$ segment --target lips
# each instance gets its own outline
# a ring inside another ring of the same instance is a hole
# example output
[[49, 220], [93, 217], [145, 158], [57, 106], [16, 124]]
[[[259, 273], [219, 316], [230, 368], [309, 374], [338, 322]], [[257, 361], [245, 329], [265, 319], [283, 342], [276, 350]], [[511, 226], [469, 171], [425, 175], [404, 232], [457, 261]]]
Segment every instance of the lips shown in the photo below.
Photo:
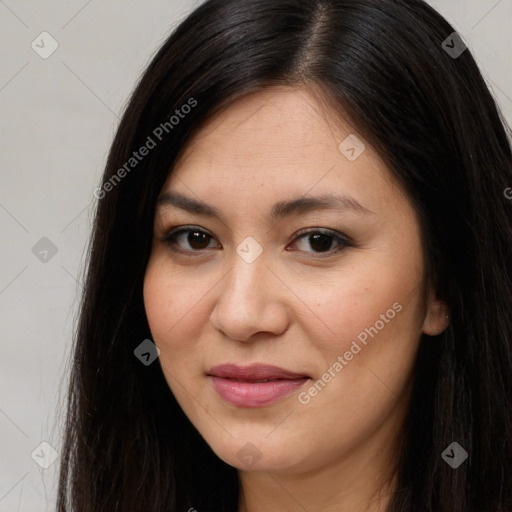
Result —
[[216, 392], [227, 403], [240, 407], [262, 407], [273, 403], [296, 390], [309, 380], [309, 376], [286, 370], [275, 366], [258, 364], [243, 367], [232, 364], [224, 364], [212, 368], [207, 374]]
[[265, 381], [283, 379], [291, 380], [296, 379], [309, 378], [309, 376], [289, 371], [275, 366], [269, 365], [254, 364], [249, 366], [242, 367], [234, 364], [225, 364], [216, 366], [209, 371], [207, 375], [218, 377], [232, 379], [242, 381]]

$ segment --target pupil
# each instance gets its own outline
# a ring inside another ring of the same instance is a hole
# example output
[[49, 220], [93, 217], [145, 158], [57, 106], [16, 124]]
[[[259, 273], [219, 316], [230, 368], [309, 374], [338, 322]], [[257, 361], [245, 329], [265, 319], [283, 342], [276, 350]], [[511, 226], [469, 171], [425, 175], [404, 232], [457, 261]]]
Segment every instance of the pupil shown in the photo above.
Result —
[[331, 245], [331, 238], [329, 235], [321, 234], [313, 234], [315, 235], [311, 235], [310, 240], [310, 244], [313, 249], [317, 249], [320, 251], [324, 251], [329, 250], [329, 249]]
[[205, 248], [208, 244], [208, 240], [206, 240], [210, 237], [206, 233], [196, 232], [190, 232], [188, 237], [188, 241], [191, 247], [195, 249], [201, 249]]

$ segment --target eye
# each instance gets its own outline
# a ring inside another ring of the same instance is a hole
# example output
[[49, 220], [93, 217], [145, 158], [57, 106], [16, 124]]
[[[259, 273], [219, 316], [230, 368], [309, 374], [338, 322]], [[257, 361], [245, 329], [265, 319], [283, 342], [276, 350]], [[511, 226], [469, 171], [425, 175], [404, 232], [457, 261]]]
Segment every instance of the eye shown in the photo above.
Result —
[[[295, 240], [301, 242], [303, 247], [301, 250], [308, 252], [305, 248], [309, 247], [318, 252], [313, 252], [313, 257], [325, 257], [318, 254], [325, 254], [329, 256], [340, 251], [346, 247], [349, 247], [353, 245], [347, 237], [336, 231], [318, 228], [311, 229], [299, 231]], [[334, 242], [335, 247], [331, 248]]]
[[[308, 252], [307, 247], [314, 249], [312, 253], [313, 257], [326, 257], [319, 254], [329, 256], [353, 245], [347, 237], [336, 231], [319, 228], [309, 228], [311, 229], [299, 231], [293, 243], [297, 244], [297, 240], [304, 246], [299, 250], [303, 252]], [[209, 243], [215, 240], [214, 237], [202, 229], [193, 226], [172, 229], [161, 241], [169, 245], [173, 251], [185, 253], [197, 253], [205, 249], [212, 248]], [[184, 242], [188, 247], [183, 247]]]
[[[208, 248], [209, 242], [215, 239], [212, 236], [202, 229], [195, 227], [186, 227], [172, 230], [161, 240], [170, 245], [172, 249], [178, 252], [196, 252]], [[180, 246], [180, 242], [186, 242], [190, 247], [184, 249]], [[180, 248], [176, 248], [177, 245]]]

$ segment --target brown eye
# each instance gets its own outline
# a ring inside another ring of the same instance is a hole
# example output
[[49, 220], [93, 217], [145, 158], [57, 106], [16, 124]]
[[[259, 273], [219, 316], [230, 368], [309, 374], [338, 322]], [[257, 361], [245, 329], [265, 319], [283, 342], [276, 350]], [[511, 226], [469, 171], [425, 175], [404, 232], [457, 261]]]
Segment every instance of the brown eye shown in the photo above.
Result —
[[[297, 246], [297, 240], [301, 242], [302, 246], [299, 250], [312, 253], [312, 255], [325, 253], [327, 256], [338, 252], [346, 247], [351, 246], [350, 241], [340, 233], [328, 230], [324, 230], [314, 229], [316, 230], [300, 231], [294, 243]], [[319, 258], [323, 256], [315, 256]], [[312, 251], [307, 250], [312, 248]]]
[[203, 230], [196, 228], [180, 228], [182, 229], [173, 230], [164, 237], [163, 241], [174, 248], [179, 247], [175, 250], [186, 252], [194, 252], [203, 250], [208, 248], [210, 242], [214, 240], [212, 236]]
[[[347, 247], [352, 246], [352, 244], [347, 237], [336, 231], [328, 230], [320, 230], [319, 228], [300, 231], [293, 244], [298, 246], [297, 241], [303, 246], [298, 248], [302, 252], [308, 253], [315, 257], [326, 257], [338, 252]], [[201, 229], [196, 227], [185, 227], [172, 230], [161, 240], [166, 243], [175, 251], [185, 253], [199, 253], [207, 249], [215, 248], [209, 244], [215, 240], [213, 236]], [[220, 244], [216, 247], [220, 249]]]
[[207, 234], [203, 232], [197, 231], [189, 231], [188, 236], [186, 239], [190, 246], [198, 250], [206, 248], [211, 237]]

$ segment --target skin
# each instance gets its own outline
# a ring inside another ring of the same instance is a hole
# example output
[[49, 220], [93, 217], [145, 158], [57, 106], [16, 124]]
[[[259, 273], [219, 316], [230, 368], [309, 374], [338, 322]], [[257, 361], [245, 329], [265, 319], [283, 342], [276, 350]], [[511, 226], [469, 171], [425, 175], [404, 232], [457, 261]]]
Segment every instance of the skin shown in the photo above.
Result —
[[[242, 97], [206, 124], [191, 141], [162, 189], [204, 201], [221, 211], [222, 221], [165, 204], [156, 207], [154, 241], [145, 277], [144, 298], [147, 316], [165, 378], [183, 410], [214, 452], [225, 462], [238, 468], [242, 487], [240, 512], [314, 511], [384, 511], [395, 483], [392, 471], [395, 442], [408, 406], [413, 366], [421, 333], [438, 334], [447, 326], [446, 310], [426, 281], [419, 222], [411, 203], [377, 154], [361, 136], [366, 148], [356, 160], [350, 162], [337, 147], [349, 135], [358, 131], [345, 120], [331, 117], [321, 102], [308, 90], [281, 87], [268, 89]], [[205, 373], [214, 366], [228, 361], [236, 364], [267, 363], [312, 377], [305, 386], [268, 407], [248, 408], [226, 404], [213, 388]], [[349, 195], [370, 210], [370, 214], [348, 209], [317, 210], [276, 221], [270, 218], [271, 207], [277, 201], [335, 191]], [[373, 325], [396, 303], [403, 307], [360, 350], [306, 405], [298, 400], [299, 392], [307, 391], [348, 349], [361, 332]], [[336, 252], [336, 238], [327, 238], [327, 252], [322, 252], [309, 235], [296, 236], [297, 231], [308, 228], [332, 230], [350, 238], [355, 243]], [[186, 233], [177, 238], [174, 248], [161, 240], [173, 227], [200, 228], [211, 235], [190, 244]], [[235, 250], [249, 236], [262, 247], [262, 253], [249, 264]], [[250, 465], [236, 456], [241, 449], [252, 450], [260, 458]]]

